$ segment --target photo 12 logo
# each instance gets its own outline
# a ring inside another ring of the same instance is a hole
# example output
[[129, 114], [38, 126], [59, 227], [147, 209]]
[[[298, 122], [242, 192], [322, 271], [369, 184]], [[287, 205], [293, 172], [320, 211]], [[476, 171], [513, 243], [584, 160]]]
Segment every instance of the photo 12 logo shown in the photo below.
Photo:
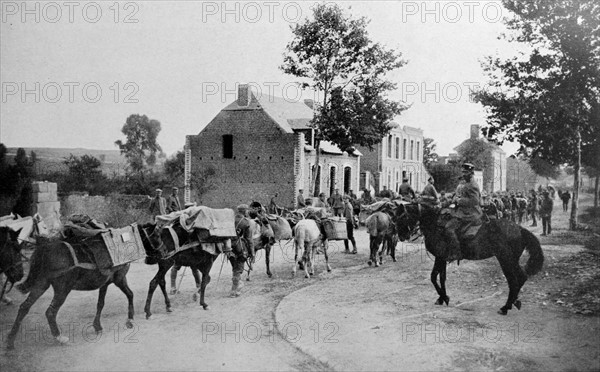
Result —
[[2, 82], [2, 103], [18, 102], [23, 103], [38, 103], [42, 102], [51, 103], [72, 103], [79, 102], [96, 103], [103, 99], [109, 99], [115, 103], [139, 103], [139, 99], [136, 96], [140, 90], [138, 85], [133, 82], [120, 83], [116, 82], [103, 86], [97, 82], [87, 82], [83, 83], [77, 82], [49, 82], [45, 83], [35, 82]]
[[75, 23], [79, 22], [90, 23], [97, 23], [104, 20], [116, 23], [139, 23], [138, 14], [141, 6], [136, 2], [108, 2], [103, 1], [99, 2], [87, 2], [67, 1], [63, 2], [5, 1], [1, 1], [2, 23], [13, 23], [17, 22], [26, 23]]
[[231, 22], [239, 23], [244, 22], [250, 23], [265, 22], [274, 23], [278, 17], [289, 23], [297, 23], [302, 18], [302, 8], [297, 2], [276, 2], [272, 1], [266, 2], [248, 2], [228, 1], [216, 2], [206, 1], [202, 3], [202, 22], [217, 21], [222, 23]]
[[461, 1], [402, 1], [401, 15], [401, 19], [403, 23], [415, 20], [425, 23], [431, 22], [432, 23], [453, 23], [464, 22], [473, 23], [479, 20], [490, 23], [496, 23], [501, 21], [503, 12], [502, 5], [497, 1]]
[[271, 343], [275, 342], [277, 332], [286, 342], [296, 343], [305, 338], [315, 343], [337, 343], [340, 341], [334, 337], [339, 331], [339, 324], [332, 322], [328, 322], [322, 325], [317, 322], [313, 322], [306, 330], [299, 323], [293, 322], [282, 324], [275, 322], [271, 322], [264, 324], [260, 324], [256, 322], [241, 323], [237, 322], [220, 323], [214, 322], [202, 322], [201, 334], [202, 343], [217, 341], [224, 343], [231, 341], [238, 343], [243, 342], [255, 343], [259, 341], [263, 338], [267, 338]]

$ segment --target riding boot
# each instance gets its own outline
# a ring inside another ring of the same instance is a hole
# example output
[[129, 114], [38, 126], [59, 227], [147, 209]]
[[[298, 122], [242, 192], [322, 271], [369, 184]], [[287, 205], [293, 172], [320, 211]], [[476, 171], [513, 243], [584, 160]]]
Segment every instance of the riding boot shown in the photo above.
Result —
[[357, 249], [356, 244], [354, 240], [352, 240], [353, 249], [352, 254], [357, 254]]
[[448, 241], [449, 247], [449, 252], [447, 260], [449, 262], [451, 262], [455, 260], [461, 260], [462, 258], [460, 247], [460, 242], [456, 234], [456, 231], [452, 230], [451, 229], [448, 233], [449, 243]]

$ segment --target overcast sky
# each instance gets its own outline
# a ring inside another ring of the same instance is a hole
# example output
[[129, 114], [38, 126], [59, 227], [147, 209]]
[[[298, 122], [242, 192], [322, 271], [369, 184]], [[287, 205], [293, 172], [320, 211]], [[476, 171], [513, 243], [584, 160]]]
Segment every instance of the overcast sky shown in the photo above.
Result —
[[[123, 138], [120, 130], [129, 114], [144, 114], [161, 122], [163, 128], [157, 140], [168, 155], [183, 148], [186, 135], [198, 133], [228, 103], [234, 100], [236, 83], [254, 83], [262, 93], [271, 93], [291, 100], [310, 97], [310, 92], [299, 92], [293, 83], [297, 80], [281, 72], [282, 54], [292, 36], [290, 26], [310, 15], [314, 2], [229, 2], [171, 1], [93, 2], [28, 2], [26, 10], [20, 1], [2, 1], [0, 43], [0, 78], [2, 85], [0, 141], [8, 147], [80, 147], [94, 149], [117, 149], [113, 141]], [[409, 64], [389, 76], [399, 87], [392, 97], [409, 103], [413, 106], [395, 120], [401, 124], [424, 129], [426, 137], [435, 138], [439, 155], [446, 155], [469, 135], [470, 124], [484, 124], [485, 116], [481, 106], [470, 101], [469, 87], [487, 82], [479, 61], [486, 55], [512, 55], [515, 47], [497, 38], [504, 29], [500, 18], [509, 14], [498, 2], [454, 1], [357, 1], [339, 3], [357, 16], [365, 16], [371, 20], [368, 30], [372, 39], [402, 52]], [[516, 149], [515, 145], [503, 146], [510, 154]]]

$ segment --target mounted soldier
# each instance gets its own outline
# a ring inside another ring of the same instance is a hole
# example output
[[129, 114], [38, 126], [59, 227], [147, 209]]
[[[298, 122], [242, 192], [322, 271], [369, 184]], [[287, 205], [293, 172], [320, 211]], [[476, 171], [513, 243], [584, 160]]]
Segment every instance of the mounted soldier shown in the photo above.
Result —
[[474, 172], [474, 166], [469, 163], [464, 163], [462, 167], [463, 178], [465, 182], [457, 187], [454, 199], [457, 208], [451, 209], [451, 215], [452, 217], [445, 227], [449, 240], [449, 251], [448, 262], [462, 259], [461, 248], [458, 233], [468, 226], [474, 226], [481, 223], [482, 211], [480, 206], [481, 202], [481, 195], [479, 187], [473, 178]]
[[409, 201], [416, 198], [416, 195], [409, 183], [409, 180], [406, 176], [403, 180], [402, 184], [398, 187], [398, 192], [402, 198]]

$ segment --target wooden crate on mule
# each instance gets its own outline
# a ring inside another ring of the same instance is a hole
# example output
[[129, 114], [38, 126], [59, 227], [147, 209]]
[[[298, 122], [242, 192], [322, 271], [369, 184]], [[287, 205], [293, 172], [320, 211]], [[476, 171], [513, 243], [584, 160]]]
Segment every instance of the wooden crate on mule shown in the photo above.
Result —
[[344, 240], [348, 239], [347, 233], [346, 218], [342, 217], [329, 217], [322, 220], [323, 226], [328, 240]]

